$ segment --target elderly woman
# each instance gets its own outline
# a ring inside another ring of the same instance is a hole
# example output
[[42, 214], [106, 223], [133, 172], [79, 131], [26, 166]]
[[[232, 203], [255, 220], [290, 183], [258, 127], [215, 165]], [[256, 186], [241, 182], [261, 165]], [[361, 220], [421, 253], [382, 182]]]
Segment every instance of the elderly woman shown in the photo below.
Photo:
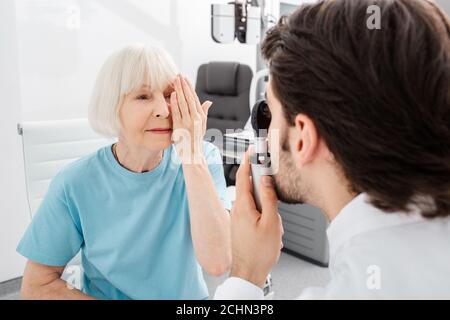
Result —
[[[72, 163], [61, 171], [52, 181], [45, 198], [17, 249], [19, 253], [29, 259], [23, 276], [22, 297], [28, 299], [205, 299], [209, 295], [202, 274], [202, 268], [209, 274], [217, 276], [227, 272], [231, 262], [229, 215], [230, 204], [226, 199], [226, 188], [219, 150], [203, 141], [210, 102], [201, 104], [190, 83], [178, 73], [171, 58], [161, 49], [139, 45], [124, 48], [110, 57], [99, 74], [91, 102], [89, 116], [92, 128], [103, 135], [118, 137], [118, 142]], [[81, 291], [71, 288], [60, 278], [66, 265], [81, 250], [83, 278]]]

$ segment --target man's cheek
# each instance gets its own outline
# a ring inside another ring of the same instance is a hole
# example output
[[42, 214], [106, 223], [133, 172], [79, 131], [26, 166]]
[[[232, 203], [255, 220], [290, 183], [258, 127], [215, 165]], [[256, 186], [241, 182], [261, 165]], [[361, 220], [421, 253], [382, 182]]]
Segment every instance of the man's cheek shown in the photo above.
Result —
[[279, 169], [280, 157], [280, 130], [278, 129], [273, 129], [269, 131], [268, 140], [268, 146], [271, 157], [271, 162], [272, 174], [277, 174]]
[[272, 151], [271, 151], [273, 147], [272, 144], [274, 143], [271, 138], [274, 133], [275, 132], [279, 130], [273, 125], [273, 121], [272, 121], [268, 129], [267, 137], [268, 141], [268, 150], [271, 154]]

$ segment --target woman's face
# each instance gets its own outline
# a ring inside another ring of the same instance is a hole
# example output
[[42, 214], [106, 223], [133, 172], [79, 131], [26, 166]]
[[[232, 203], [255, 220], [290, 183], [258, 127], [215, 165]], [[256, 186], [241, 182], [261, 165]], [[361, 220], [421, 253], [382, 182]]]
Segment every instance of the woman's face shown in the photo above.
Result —
[[149, 87], [144, 85], [140, 88], [126, 95], [119, 110], [119, 115], [122, 127], [120, 134], [120, 138], [125, 140], [126, 143], [138, 148], [142, 148], [153, 151], [164, 150], [171, 144], [172, 130], [172, 121], [169, 103], [171, 93], [174, 91], [170, 83], [164, 91], [155, 91], [151, 92]]

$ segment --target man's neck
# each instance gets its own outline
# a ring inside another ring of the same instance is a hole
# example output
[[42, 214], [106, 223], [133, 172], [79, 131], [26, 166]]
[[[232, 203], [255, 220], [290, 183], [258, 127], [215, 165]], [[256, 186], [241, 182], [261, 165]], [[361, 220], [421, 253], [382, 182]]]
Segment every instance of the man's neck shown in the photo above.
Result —
[[158, 166], [163, 156], [163, 150], [152, 151], [142, 148], [134, 147], [127, 144], [119, 140], [115, 147], [116, 154], [119, 162], [122, 166], [129, 170], [133, 172], [140, 173], [150, 171]]
[[327, 183], [322, 185], [319, 194], [321, 195], [316, 204], [324, 213], [331, 222], [340, 212], [343, 208], [355, 198], [358, 194], [355, 192], [351, 191], [350, 185], [348, 181], [343, 176], [337, 175], [330, 175], [325, 179], [324, 177], [322, 181], [327, 181]]
[[346, 191], [342, 192], [337, 191], [335, 195], [330, 197], [324, 202], [324, 206], [323, 210], [326, 215], [330, 221], [334, 220], [336, 217], [348, 203], [349, 203], [358, 195], [355, 193], [351, 193]]

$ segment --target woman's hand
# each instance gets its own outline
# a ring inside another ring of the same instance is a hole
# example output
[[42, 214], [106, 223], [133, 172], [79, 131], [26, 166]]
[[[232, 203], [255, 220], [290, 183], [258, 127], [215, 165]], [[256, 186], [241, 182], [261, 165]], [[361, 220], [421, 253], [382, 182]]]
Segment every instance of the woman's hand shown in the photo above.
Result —
[[206, 132], [207, 114], [213, 102], [207, 101], [201, 104], [195, 91], [189, 81], [180, 75], [173, 82], [174, 91], [171, 95], [170, 100], [170, 104], [173, 122], [173, 133], [172, 137], [177, 153], [183, 164], [195, 164], [202, 163], [204, 158], [203, 153], [203, 139]]

